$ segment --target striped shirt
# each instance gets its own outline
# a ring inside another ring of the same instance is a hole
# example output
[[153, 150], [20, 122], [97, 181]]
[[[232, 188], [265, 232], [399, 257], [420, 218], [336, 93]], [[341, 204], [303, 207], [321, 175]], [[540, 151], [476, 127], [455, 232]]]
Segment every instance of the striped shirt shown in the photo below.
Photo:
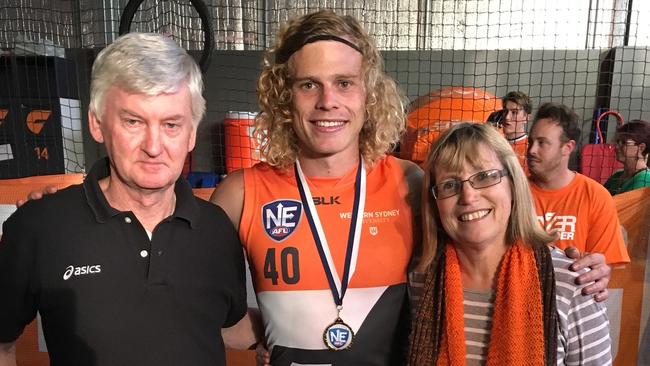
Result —
[[[569, 267], [573, 262], [560, 249], [552, 248], [551, 253], [555, 271], [556, 293], [556, 304], [558, 316], [558, 337], [557, 364], [570, 366], [577, 365], [612, 365], [609, 331], [609, 322], [607, 318], [605, 305], [594, 301], [592, 296], [582, 296], [581, 289], [586, 285], [575, 285], [575, 278], [586, 271], [576, 272], [570, 271]], [[494, 296], [494, 292], [481, 292], [464, 289], [464, 310], [466, 354], [467, 365], [485, 365], [492, 323]], [[420, 284], [413, 284], [411, 289], [416, 289], [413, 293], [419, 295]], [[410, 276], [411, 280], [422, 277]]]
[[489, 343], [492, 324], [493, 306], [495, 298], [494, 291], [483, 292], [465, 289], [463, 291], [464, 319], [464, 324], [467, 366], [484, 365], [487, 358], [487, 347]]

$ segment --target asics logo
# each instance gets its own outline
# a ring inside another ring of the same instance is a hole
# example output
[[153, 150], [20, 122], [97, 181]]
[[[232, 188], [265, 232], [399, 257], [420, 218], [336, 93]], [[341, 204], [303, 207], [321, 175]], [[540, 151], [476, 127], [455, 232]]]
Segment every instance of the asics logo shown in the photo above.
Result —
[[101, 273], [101, 265], [89, 265], [77, 267], [70, 265], [66, 267], [66, 269], [63, 275], [63, 279], [66, 280], [70, 279], [73, 276], [79, 276], [84, 275]]

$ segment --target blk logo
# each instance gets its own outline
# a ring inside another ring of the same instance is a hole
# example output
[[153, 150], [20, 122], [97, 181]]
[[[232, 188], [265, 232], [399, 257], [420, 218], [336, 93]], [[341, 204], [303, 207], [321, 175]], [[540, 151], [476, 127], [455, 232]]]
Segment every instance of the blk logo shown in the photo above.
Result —
[[292, 200], [277, 200], [263, 206], [262, 211], [262, 219], [264, 228], [268, 236], [276, 242], [281, 242], [291, 235], [297, 226], [300, 220], [302, 210], [302, 206], [301, 202]]
[[315, 205], [331, 205], [335, 204], [340, 205], [339, 198], [341, 197], [337, 196], [332, 196], [328, 197], [313, 197], [314, 206]]

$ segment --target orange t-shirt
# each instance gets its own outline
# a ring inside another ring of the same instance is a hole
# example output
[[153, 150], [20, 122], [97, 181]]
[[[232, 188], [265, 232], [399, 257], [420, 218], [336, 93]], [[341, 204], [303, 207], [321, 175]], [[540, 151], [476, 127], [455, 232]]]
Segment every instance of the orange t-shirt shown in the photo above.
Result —
[[[357, 263], [344, 299], [341, 317], [354, 330], [356, 337], [352, 348], [344, 352], [327, 352], [325, 358], [311, 358], [312, 352], [325, 350], [322, 331], [337, 318], [336, 306], [302, 205], [293, 170], [280, 171], [262, 163], [244, 171], [244, 206], [239, 230], [241, 241], [246, 249], [258, 302], [265, 325], [266, 338], [272, 352], [272, 364], [310, 363], [373, 364], [369, 359], [386, 359], [390, 354], [406, 293], [406, 276], [413, 245], [413, 219], [408, 200], [409, 192], [403, 169], [395, 157], [387, 157], [366, 171], [366, 200]], [[353, 203], [356, 168], [341, 178], [311, 178], [307, 179], [339, 279], [342, 275]]]
[[629, 263], [630, 259], [625, 246], [621, 231], [621, 227], [614, 202], [611, 196], [604, 187], [595, 181], [577, 172], [575, 177], [569, 185], [560, 189], [551, 191], [539, 188], [531, 181], [531, 189], [536, 206], [537, 217], [544, 228], [549, 232], [556, 232], [560, 235], [555, 245], [562, 249], [573, 246], [583, 252], [596, 252], [604, 254], [607, 264], [614, 264]]
[[528, 146], [528, 134], [523, 136], [512, 140], [508, 139], [508, 141], [513, 149], [522, 167], [527, 174], [528, 171], [526, 161], [526, 157]]

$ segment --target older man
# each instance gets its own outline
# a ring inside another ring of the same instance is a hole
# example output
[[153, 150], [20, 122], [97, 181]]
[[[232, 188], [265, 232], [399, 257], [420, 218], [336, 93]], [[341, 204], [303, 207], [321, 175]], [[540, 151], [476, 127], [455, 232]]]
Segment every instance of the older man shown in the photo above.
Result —
[[89, 115], [90, 133], [97, 142], [105, 144], [108, 157], [94, 165], [83, 183], [21, 206], [5, 223], [0, 248], [0, 365], [15, 365], [15, 342], [25, 326], [40, 313], [52, 365], [224, 365], [225, 357], [220, 328], [236, 324], [246, 313], [243, 256], [237, 234], [223, 210], [193, 196], [189, 185], [179, 178], [186, 155], [194, 147], [197, 127], [205, 111], [202, 77], [193, 59], [170, 39], [161, 35], [132, 33], [121, 37], [99, 54], [93, 66]]

